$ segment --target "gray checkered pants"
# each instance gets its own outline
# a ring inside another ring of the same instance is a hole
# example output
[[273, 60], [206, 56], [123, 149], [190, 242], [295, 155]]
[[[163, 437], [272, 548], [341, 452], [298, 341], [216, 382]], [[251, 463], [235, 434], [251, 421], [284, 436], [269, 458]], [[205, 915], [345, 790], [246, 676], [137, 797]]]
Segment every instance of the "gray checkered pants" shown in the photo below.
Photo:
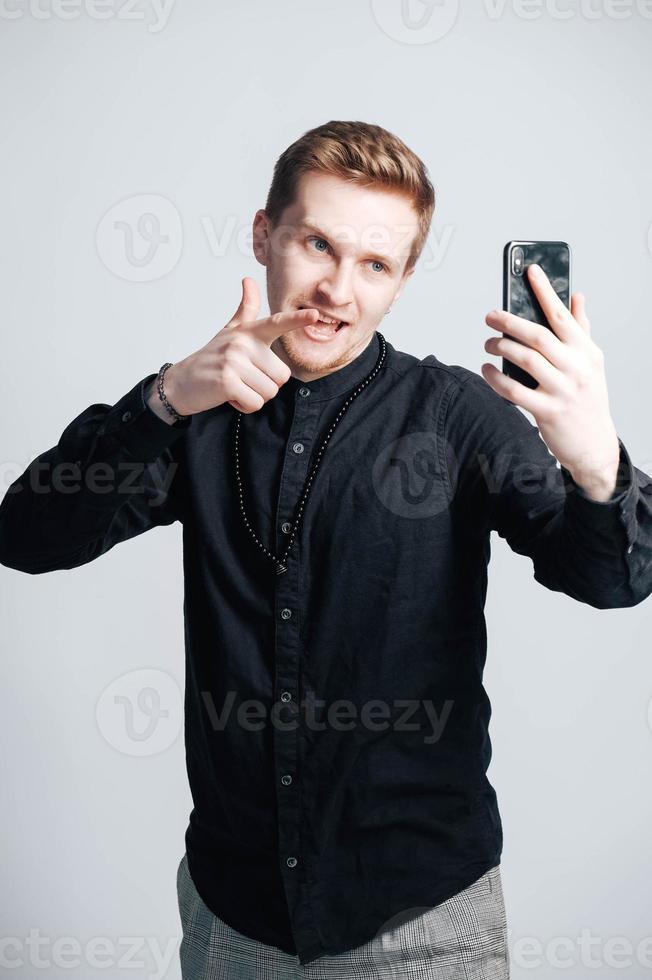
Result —
[[449, 899], [412, 920], [388, 929], [361, 946], [334, 956], [326, 955], [302, 966], [297, 957], [244, 936], [230, 927], [208, 909], [197, 892], [189, 872], [185, 853], [177, 871], [177, 892], [183, 933], [180, 956], [183, 980], [509, 980], [509, 958], [507, 940], [507, 926], [499, 864], [491, 869], [473, 884]]

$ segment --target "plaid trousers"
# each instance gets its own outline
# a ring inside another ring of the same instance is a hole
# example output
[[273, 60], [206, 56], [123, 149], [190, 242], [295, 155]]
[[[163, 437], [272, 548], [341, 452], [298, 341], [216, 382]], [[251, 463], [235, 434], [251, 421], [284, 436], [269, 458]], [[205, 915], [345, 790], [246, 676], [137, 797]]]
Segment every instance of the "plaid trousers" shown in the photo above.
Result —
[[449, 899], [407, 922], [381, 932], [362, 946], [334, 956], [326, 955], [304, 965], [294, 956], [245, 936], [230, 927], [208, 909], [197, 892], [188, 869], [185, 852], [177, 870], [177, 892], [183, 936], [180, 948], [182, 980], [510, 980], [506, 917], [499, 864], [489, 870], [474, 883]]

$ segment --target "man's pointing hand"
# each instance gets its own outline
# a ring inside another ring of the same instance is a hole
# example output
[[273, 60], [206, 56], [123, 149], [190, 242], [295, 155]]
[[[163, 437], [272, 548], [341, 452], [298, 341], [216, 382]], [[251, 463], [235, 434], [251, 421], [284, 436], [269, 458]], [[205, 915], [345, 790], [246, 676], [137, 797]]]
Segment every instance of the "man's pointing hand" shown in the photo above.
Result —
[[[274, 396], [291, 375], [290, 367], [271, 350], [271, 344], [282, 334], [317, 321], [319, 313], [315, 308], [277, 313], [259, 320], [260, 298], [256, 281], [249, 276], [242, 279], [242, 298], [234, 316], [204, 347], [168, 368], [164, 380], [165, 395], [180, 415], [192, 415], [215, 407], [227, 402], [239, 411], [249, 414], [257, 411]], [[160, 403], [155, 384], [150, 399]]]

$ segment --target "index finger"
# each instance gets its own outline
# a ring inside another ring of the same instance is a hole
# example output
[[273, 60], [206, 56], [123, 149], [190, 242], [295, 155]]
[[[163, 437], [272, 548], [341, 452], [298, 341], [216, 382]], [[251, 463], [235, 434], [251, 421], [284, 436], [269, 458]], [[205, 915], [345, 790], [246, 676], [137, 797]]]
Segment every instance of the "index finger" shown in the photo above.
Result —
[[528, 267], [528, 277], [548, 323], [555, 334], [563, 341], [571, 340], [576, 333], [574, 328], [578, 327], [572, 315], [554, 288], [553, 284], [540, 266], [533, 264]]
[[282, 312], [278, 312], [267, 317], [241, 325], [252, 331], [262, 341], [269, 346], [280, 336], [290, 331], [315, 322], [319, 319], [319, 311], [312, 308]]

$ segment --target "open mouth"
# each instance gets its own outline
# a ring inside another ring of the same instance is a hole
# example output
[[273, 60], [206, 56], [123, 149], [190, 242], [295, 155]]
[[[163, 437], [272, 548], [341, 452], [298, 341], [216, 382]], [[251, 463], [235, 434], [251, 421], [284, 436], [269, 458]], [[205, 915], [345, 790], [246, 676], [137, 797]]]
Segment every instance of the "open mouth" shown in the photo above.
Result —
[[[348, 325], [347, 321], [343, 321], [333, 322], [333, 318], [328, 318], [328, 320], [322, 320], [321, 318], [310, 326], [310, 328], [324, 334], [325, 335], [337, 333], [341, 328]], [[303, 306], [300, 306], [299, 309], [307, 309]]]

